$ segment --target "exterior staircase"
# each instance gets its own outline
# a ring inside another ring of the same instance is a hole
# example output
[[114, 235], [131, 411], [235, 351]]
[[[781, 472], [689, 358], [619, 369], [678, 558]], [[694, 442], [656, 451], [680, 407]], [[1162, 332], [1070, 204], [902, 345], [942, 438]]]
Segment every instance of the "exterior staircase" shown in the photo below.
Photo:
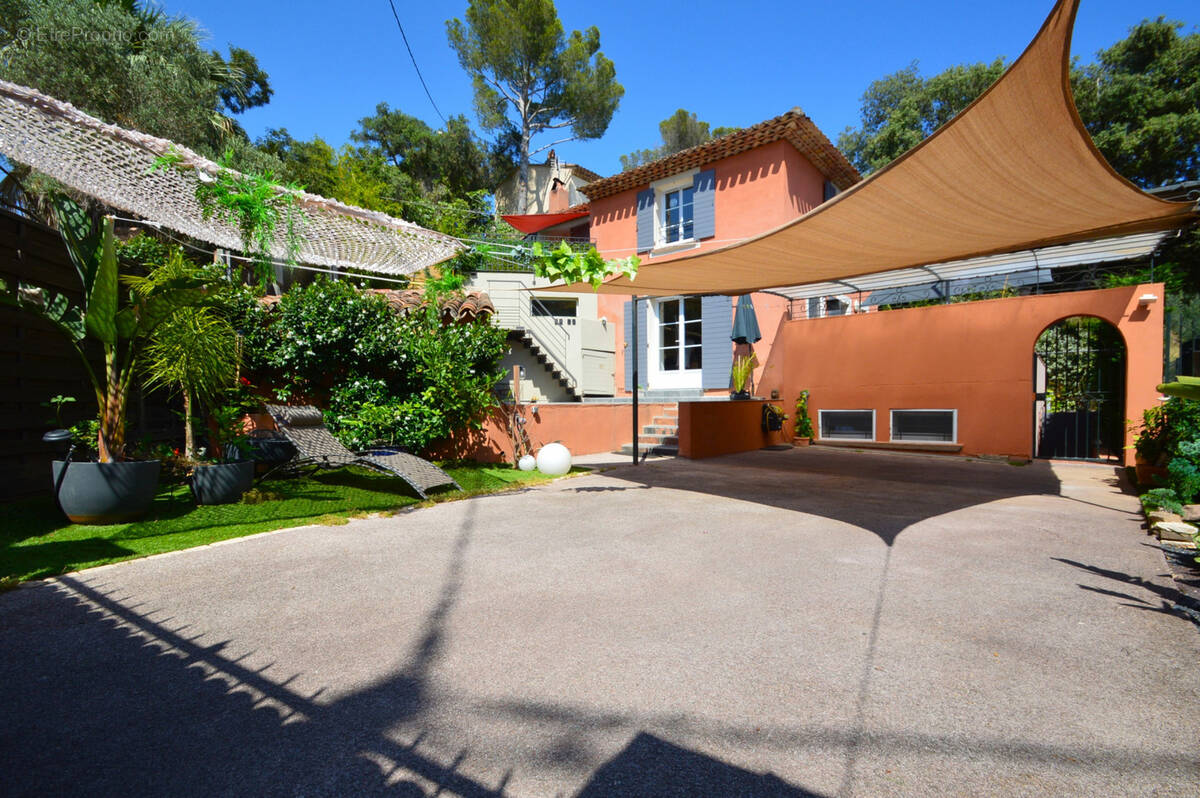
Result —
[[509, 341], [522, 343], [545, 369], [568, 393], [574, 401], [579, 401], [583, 398], [578, 385], [562, 368], [557, 360], [551, 356], [528, 329], [514, 329], [509, 331]]
[[[650, 454], [657, 455], [674, 456], [678, 454], [678, 405], [664, 408], [663, 415], [654, 417], [649, 424], [644, 426], [638, 438], [639, 450], [640, 455]], [[632, 443], [626, 443], [617, 453], [632, 457], [633, 449]]]

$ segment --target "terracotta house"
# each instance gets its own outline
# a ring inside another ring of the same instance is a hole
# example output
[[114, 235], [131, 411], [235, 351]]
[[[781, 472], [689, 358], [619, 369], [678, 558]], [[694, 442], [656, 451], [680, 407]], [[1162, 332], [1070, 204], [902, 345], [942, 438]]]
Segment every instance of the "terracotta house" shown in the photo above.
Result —
[[[525, 214], [540, 214], [555, 213], [587, 201], [580, 193], [583, 187], [600, 178], [598, 174], [580, 165], [560, 161], [555, 151], [551, 150], [545, 163], [529, 165], [528, 189]], [[494, 190], [497, 208], [500, 214], [516, 214], [519, 207], [519, 172], [515, 169], [512, 174]]]
[[[648, 265], [755, 236], [804, 214], [862, 179], [853, 166], [798, 108], [785, 114], [615, 176], [590, 182], [582, 190], [589, 200], [590, 236], [605, 258], [623, 258], [635, 253]], [[728, 393], [734, 346], [730, 340], [734, 301], [726, 296], [686, 297], [643, 299], [637, 308], [639, 380], [648, 397], [680, 398]], [[617, 383], [613, 392], [619, 395], [632, 390], [632, 303], [619, 297], [599, 296], [598, 313], [614, 323]], [[764, 338], [754, 346], [759, 364], [755, 381], [763, 379], [776, 327], [788, 308], [787, 300], [766, 293], [752, 296]]]

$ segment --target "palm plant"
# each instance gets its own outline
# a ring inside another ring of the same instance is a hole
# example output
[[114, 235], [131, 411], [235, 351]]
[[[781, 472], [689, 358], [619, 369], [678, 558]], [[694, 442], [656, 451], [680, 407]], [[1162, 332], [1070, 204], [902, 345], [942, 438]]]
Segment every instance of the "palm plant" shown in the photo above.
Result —
[[[112, 217], [105, 217], [99, 226], [78, 204], [61, 196], [54, 202], [58, 226], [83, 289], [83, 305], [76, 305], [67, 297], [38, 286], [22, 283], [10, 285], [0, 278], [0, 302], [38, 314], [62, 333], [77, 352], [94, 391], [99, 413], [98, 452], [100, 463], [124, 459], [126, 406], [144, 341], [164, 322], [181, 309], [204, 303], [203, 279], [195, 273], [171, 275], [133, 291], [122, 292]], [[89, 338], [100, 344], [103, 354], [103, 371], [98, 372], [86, 354], [84, 341]]]
[[[182, 397], [184, 410], [185, 458], [194, 460], [196, 451], [193, 424], [197, 404], [209, 407], [215, 404], [223, 392], [236, 381], [240, 361], [237, 335], [231, 324], [207, 306], [182, 307], [153, 331], [143, 353], [142, 370], [146, 377], [145, 388], [161, 387], [178, 390]], [[151, 293], [163, 283], [184, 277], [194, 269], [177, 250], [147, 277], [129, 281], [136, 294]]]

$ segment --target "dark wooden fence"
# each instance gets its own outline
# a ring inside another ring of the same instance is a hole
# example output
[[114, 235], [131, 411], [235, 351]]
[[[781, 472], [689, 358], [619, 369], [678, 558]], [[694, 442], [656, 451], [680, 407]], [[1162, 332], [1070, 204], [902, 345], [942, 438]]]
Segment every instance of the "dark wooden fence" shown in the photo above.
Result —
[[[56, 395], [74, 396], [77, 401], [64, 410], [64, 420], [68, 425], [96, 413], [94, 394], [73, 348], [55, 328], [32, 314], [0, 305], [0, 500], [50, 491], [50, 461], [57, 451], [40, 440], [44, 432], [53, 427], [53, 410], [40, 405]], [[0, 209], [0, 273], [6, 282], [25, 281], [63, 293], [76, 303], [82, 300], [78, 276], [56, 231]]]

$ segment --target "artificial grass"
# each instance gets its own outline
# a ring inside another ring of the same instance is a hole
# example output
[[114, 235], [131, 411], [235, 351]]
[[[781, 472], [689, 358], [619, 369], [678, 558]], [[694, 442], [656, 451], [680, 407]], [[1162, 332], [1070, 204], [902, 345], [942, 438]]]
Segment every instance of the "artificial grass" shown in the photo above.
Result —
[[[135, 522], [111, 525], [81, 525], [68, 522], [49, 497], [0, 505], [5, 520], [0, 529], [0, 589], [23, 581], [273, 530], [306, 525], [346, 523], [346, 519], [401, 509], [420, 502], [403, 480], [355, 468], [345, 468], [304, 478], [269, 480], [240, 504], [196, 506], [186, 485], [161, 489], [147, 518]], [[430, 501], [442, 501], [504, 490], [550, 479], [538, 472], [522, 472], [509, 467], [462, 464], [445, 468], [463, 487], [463, 492], [444, 489], [430, 495]]]

